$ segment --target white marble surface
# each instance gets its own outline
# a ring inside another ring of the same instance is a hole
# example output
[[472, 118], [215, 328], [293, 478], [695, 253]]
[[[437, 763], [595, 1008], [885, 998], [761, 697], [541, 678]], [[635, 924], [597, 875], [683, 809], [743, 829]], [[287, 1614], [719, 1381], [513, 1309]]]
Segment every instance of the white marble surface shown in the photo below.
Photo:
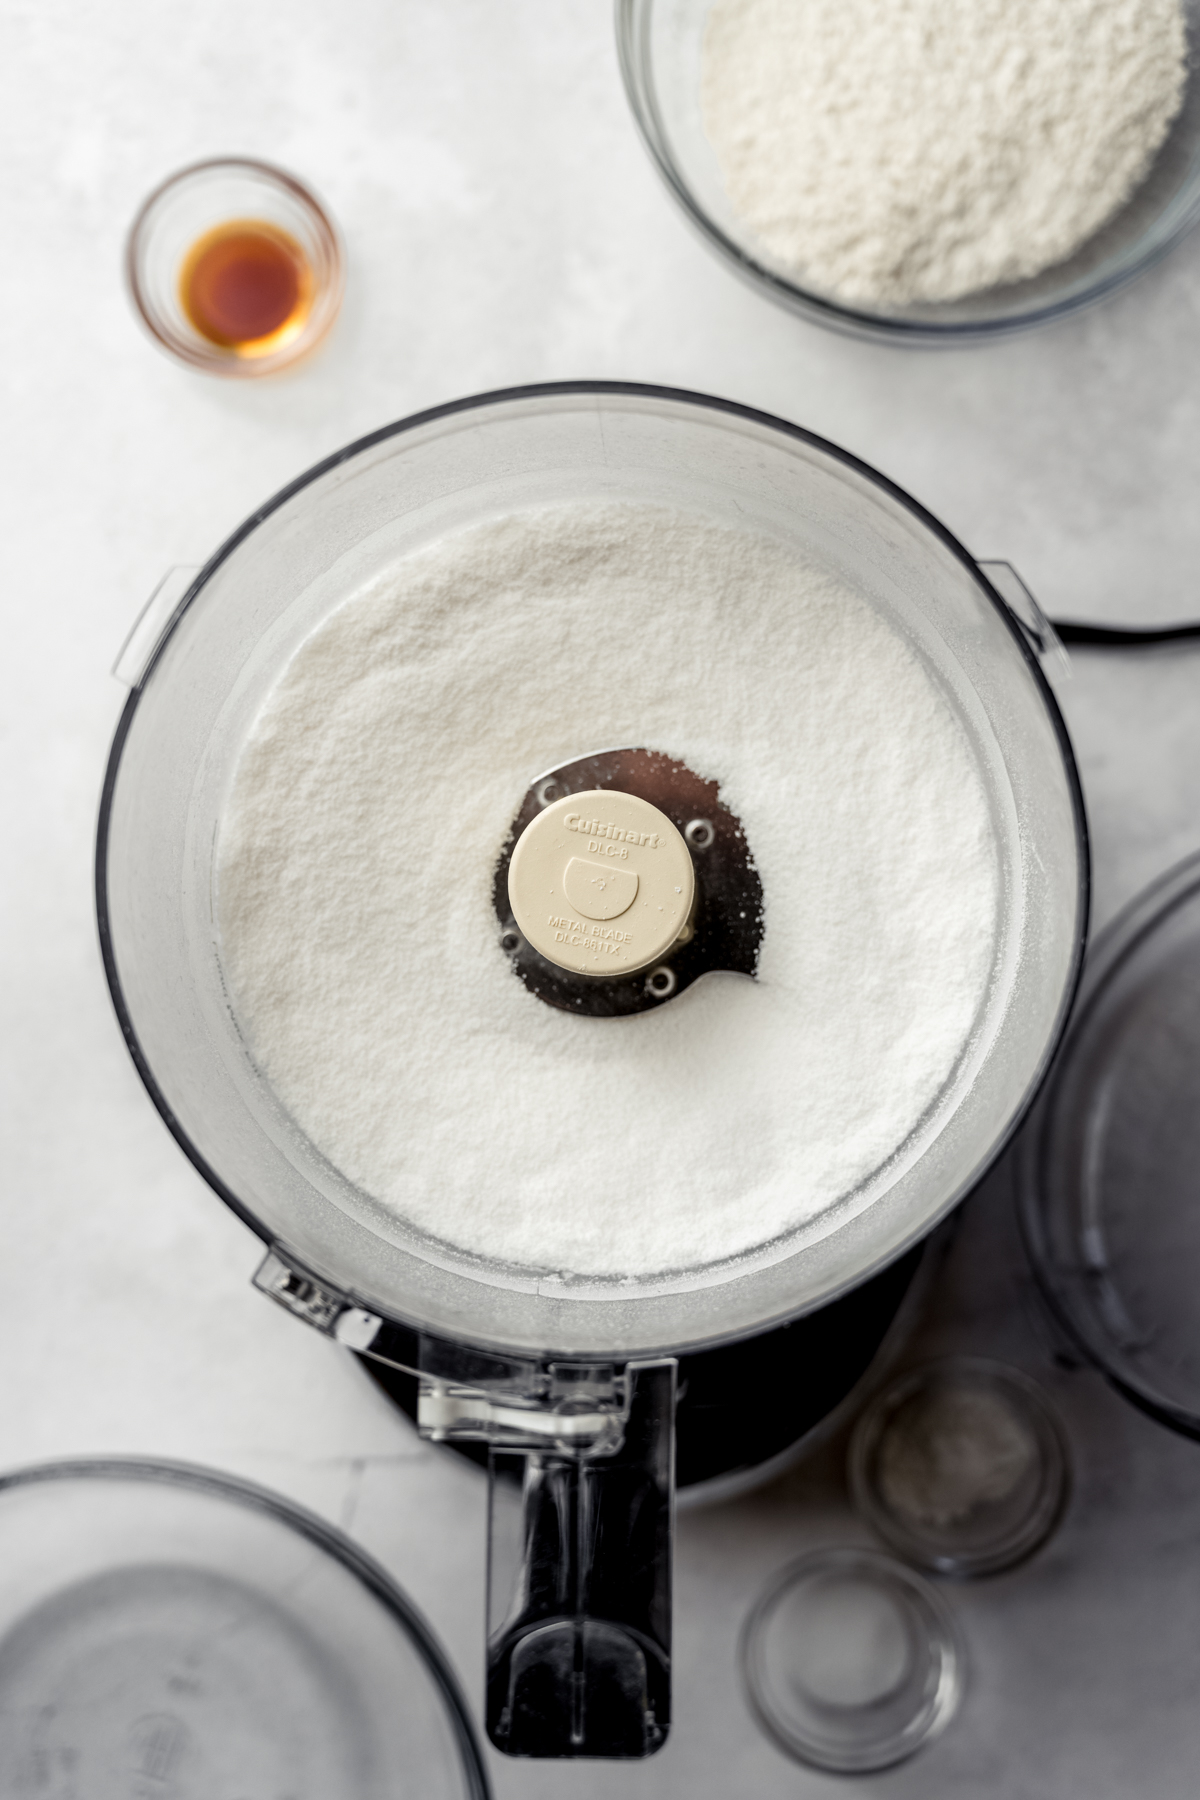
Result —
[[[476, 1474], [419, 1445], [346, 1357], [249, 1290], [258, 1245], [198, 1181], [156, 1120], [118, 1039], [100, 969], [91, 910], [91, 840], [100, 773], [122, 694], [107, 672], [132, 616], [168, 564], [201, 560], [253, 505], [320, 456], [372, 427], [438, 400], [508, 383], [586, 376], [662, 381], [738, 398], [825, 432], [910, 488], [978, 553], [1014, 560], [1051, 613], [1139, 620], [1200, 613], [1194, 566], [1200, 545], [1200, 237], [1107, 307], [1036, 336], [955, 352], [901, 352], [831, 337], [774, 309], [712, 260], [661, 191], [626, 116], [603, 0], [292, 0], [214, 0], [195, 8], [153, 0], [10, 0], [0, 19], [4, 327], [2, 768], [2, 1212], [5, 1252], [0, 1331], [0, 1465], [100, 1450], [182, 1457], [259, 1477], [349, 1525], [405, 1582], [447, 1641], [476, 1703], [481, 1683], [483, 1496]], [[905, 1770], [840, 1786], [843, 1793], [1166, 1800], [1193, 1793], [1200, 1750], [1198, 1451], [1140, 1420], [1087, 1375], [1057, 1372], [1026, 1308], [1002, 1177], [972, 1205], [927, 1325], [927, 1344], [992, 1348], [1041, 1373], [1060, 1393], [1080, 1467], [1065, 1529], [1031, 1568], [952, 1594], [968, 1639], [973, 1679], [961, 1716], [944, 1739]], [[267, 155], [310, 179], [339, 215], [350, 250], [346, 310], [330, 345], [309, 367], [263, 384], [224, 384], [177, 369], [139, 333], [120, 285], [121, 237], [142, 195], [173, 167], [206, 154]], [[808, 1544], [857, 1537], [831, 1451], [757, 1497], [681, 1521], [675, 1731], [665, 1752], [641, 1767], [492, 1765], [500, 1795], [822, 1794], [840, 1785], [787, 1762], [757, 1734], [736, 1687], [733, 1646], [743, 1612], [769, 1572]], [[1080, 754], [1095, 837], [1099, 918], [1200, 840], [1200, 652], [1078, 657], [1062, 698]]]

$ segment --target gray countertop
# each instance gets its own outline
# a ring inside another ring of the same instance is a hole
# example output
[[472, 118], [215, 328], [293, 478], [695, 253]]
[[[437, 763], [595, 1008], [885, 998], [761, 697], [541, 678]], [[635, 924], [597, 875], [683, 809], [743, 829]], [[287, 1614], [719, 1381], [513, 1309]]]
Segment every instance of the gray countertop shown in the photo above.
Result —
[[[133, 615], [168, 565], [200, 561], [257, 502], [322, 455], [381, 423], [442, 399], [512, 383], [589, 376], [665, 382], [737, 398], [824, 432], [910, 489], [979, 555], [1011, 559], [1051, 614], [1139, 621], [1200, 614], [1194, 567], [1200, 547], [1200, 236], [1104, 308], [1031, 336], [965, 350], [905, 352], [834, 337], [776, 310], [714, 261], [668, 202], [636, 140], [618, 81], [607, 6], [579, 0], [293, 0], [218, 0], [184, 10], [142, 0], [11, 0], [0, 22], [4, 212], [3, 661], [2, 1205], [7, 1256], [0, 1321], [0, 1465], [106, 1450], [186, 1458], [262, 1479], [346, 1525], [396, 1573], [443, 1635], [477, 1705], [481, 1686], [484, 1494], [476, 1472], [418, 1442], [347, 1356], [250, 1291], [259, 1246], [180, 1157], [142, 1093], [113, 1021], [96, 951], [90, 849], [101, 770], [122, 694], [107, 672]], [[1077, 1461], [1074, 1495], [1063, 1529], [1025, 1569], [949, 1592], [966, 1637], [971, 1675], [962, 1711], [943, 1739], [906, 1767], [866, 1780], [824, 1778], [787, 1761], [756, 1730], [738, 1688], [734, 1650], [743, 1615], [768, 1575], [805, 1547], [866, 1537], [847, 1506], [836, 1441], [763, 1491], [679, 1520], [675, 1728], [666, 1750], [644, 1766], [522, 1765], [491, 1759], [499, 1795], [871, 1794], [1170, 1800], [1194, 1793], [1200, 1760], [1199, 1451], [1132, 1413], [1093, 1374], [1061, 1368], [1030, 1300], [1003, 1167], [967, 1206], [910, 1358], [951, 1347], [993, 1352], [1038, 1374], [1060, 1401]], [[175, 368], [140, 335], [120, 286], [121, 237], [145, 191], [183, 162], [216, 153], [262, 154], [308, 177], [336, 211], [350, 248], [347, 308], [330, 344], [310, 366], [263, 384], [220, 383]], [[1200, 649], [1078, 654], [1059, 693], [1079, 755], [1095, 843], [1097, 922], [1200, 840]]]

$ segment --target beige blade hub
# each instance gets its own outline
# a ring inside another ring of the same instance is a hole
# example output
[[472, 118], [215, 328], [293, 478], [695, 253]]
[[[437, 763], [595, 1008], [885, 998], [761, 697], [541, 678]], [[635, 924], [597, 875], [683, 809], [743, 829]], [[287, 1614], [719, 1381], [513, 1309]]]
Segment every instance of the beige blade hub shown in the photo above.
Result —
[[532, 946], [550, 961], [579, 975], [616, 977], [631, 974], [658, 962], [680, 938], [689, 936], [696, 881], [691, 856], [683, 836], [667, 816], [644, 799], [615, 789], [596, 789], [555, 801], [529, 823], [514, 847], [508, 873], [509, 898], [516, 924]]

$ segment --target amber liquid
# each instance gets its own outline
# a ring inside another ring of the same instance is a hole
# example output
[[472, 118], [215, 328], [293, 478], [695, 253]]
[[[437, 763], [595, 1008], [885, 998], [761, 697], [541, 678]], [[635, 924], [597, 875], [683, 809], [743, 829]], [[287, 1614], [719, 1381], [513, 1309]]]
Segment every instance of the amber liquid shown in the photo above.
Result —
[[284, 229], [263, 220], [239, 219], [221, 224], [200, 237], [186, 254], [179, 280], [180, 304], [193, 327], [211, 343], [246, 356], [266, 355], [298, 335], [311, 310], [315, 283], [312, 268], [300, 244]]

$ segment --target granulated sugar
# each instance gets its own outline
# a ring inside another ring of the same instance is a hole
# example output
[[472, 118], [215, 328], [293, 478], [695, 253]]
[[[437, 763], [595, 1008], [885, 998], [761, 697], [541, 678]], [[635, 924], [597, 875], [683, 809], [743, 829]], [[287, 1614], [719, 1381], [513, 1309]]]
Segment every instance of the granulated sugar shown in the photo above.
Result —
[[1036, 274], [1070, 257], [1122, 207], [1143, 180], [1183, 101], [1186, 42], [1181, 0], [714, 0], [704, 35], [701, 98], [704, 123], [733, 205], [768, 252], [813, 287], [854, 303], [892, 306], [917, 301], [946, 301]]
[[[471, 1252], [552, 1271], [629, 1276], [701, 1264], [745, 1251], [831, 1206], [889, 1158], [942, 1090], [979, 1016], [995, 953], [998, 874], [987, 803], [966, 733], [912, 650], [866, 601], [772, 541], [657, 507], [608, 504], [540, 509], [479, 526], [407, 558], [327, 618], [291, 659], [246, 743], [220, 835], [218, 901], [222, 957], [236, 1013], [261, 1068], [298, 1123], [332, 1162], [398, 1217]], [[590, 750], [620, 745], [656, 748], [721, 784], [722, 798], [742, 820], [765, 887], [766, 915], [759, 978], [714, 972], [650, 1015], [578, 1019], [540, 1003], [509, 968], [492, 903], [492, 875], [514, 813], [535, 774]]]

